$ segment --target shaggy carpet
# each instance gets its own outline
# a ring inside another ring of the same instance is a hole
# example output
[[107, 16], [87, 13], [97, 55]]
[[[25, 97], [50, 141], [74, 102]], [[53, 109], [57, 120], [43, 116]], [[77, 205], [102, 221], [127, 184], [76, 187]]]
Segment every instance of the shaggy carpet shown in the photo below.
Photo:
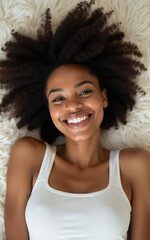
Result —
[[[141, 61], [146, 65], [147, 71], [142, 73], [136, 80], [138, 84], [146, 93], [147, 95], [137, 94], [135, 107], [132, 111], [128, 113], [128, 123], [124, 127], [121, 123], [118, 130], [112, 128], [108, 131], [102, 131], [102, 145], [109, 149], [114, 149], [132, 147], [141, 147], [150, 151], [150, 69], [149, 65], [150, 61], [150, 0], [96, 0], [93, 9], [97, 7], [103, 6], [106, 11], [114, 9], [115, 11], [110, 21], [116, 21], [114, 22], [122, 21], [121, 30], [125, 32], [125, 39], [137, 44], [143, 54]], [[70, 9], [71, 10], [80, 0], [0, 0], [0, 47], [2, 47], [7, 40], [11, 39], [11, 29], [15, 29], [36, 39], [36, 31], [40, 24], [41, 15], [47, 7], [50, 7], [52, 15], [52, 22], [53, 30], [54, 32], [60, 21]], [[8, 119], [8, 114], [0, 115], [0, 240], [5, 240], [4, 227], [4, 209], [6, 189], [6, 178], [7, 166], [9, 159], [10, 150], [13, 143], [18, 139], [24, 136], [31, 136], [40, 139], [38, 129], [30, 132], [25, 128], [18, 130], [16, 126], [18, 119]], [[0, 90], [0, 102], [6, 91], [6, 90]], [[5, 57], [4, 53], [0, 50], [0, 58], [4, 59]]]

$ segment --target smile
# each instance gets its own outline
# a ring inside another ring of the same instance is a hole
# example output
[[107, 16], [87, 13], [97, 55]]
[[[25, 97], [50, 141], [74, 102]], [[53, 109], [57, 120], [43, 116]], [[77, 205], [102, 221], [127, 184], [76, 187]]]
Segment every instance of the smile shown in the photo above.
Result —
[[67, 122], [67, 123], [71, 124], [72, 123], [78, 123], [84, 121], [88, 118], [88, 116], [84, 116], [82, 117], [80, 119], [80, 117], [72, 119], [68, 119]]
[[83, 117], [79, 117], [79, 116], [75, 118], [76, 117], [72, 118], [69, 118], [63, 121], [67, 127], [74, 129], [81, 128], [87, 125], [91, 118], [92, 114], [89, 114], [85, 115], [81, 116]]

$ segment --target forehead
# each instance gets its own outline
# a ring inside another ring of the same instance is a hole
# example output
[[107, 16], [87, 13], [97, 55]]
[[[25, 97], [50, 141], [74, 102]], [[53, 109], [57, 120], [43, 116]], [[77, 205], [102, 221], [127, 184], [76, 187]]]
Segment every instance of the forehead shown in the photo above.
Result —
[[71, 84], [71, 83], [74, 84], [78, 82], [87, 80], [94, 81], [93, 83], [98, 84], [98, 80], [96, 76], [95, 75], [91, 73], [89, 69], [84, 67], [80, 65], [72, 64], [68, 64], [66, 65], [62, 65], [54, 70], [50, 75], [47, 80], [47, 88], [59, 87], [57, 86], [62, 85], [60, 86], [64, 85], [64, 87], [66, 82], [67, 84], [67, 82]]

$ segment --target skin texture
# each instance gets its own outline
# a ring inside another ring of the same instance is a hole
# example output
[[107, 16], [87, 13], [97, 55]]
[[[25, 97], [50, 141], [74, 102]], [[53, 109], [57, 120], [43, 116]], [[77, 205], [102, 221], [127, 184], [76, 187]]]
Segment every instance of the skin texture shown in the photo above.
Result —
[[[64, 152], [66, 158], [82, 167], [88, 167], [88, 165], [100, 163], [99, 162], [100, 155], [103, 155], [99, 139], [100, 129], [99, 127], [103, 119], [103, 108], [108, 106], [106, 92], [104, 89], [101, 93], [99, 86], [98, 81], [96, 77], [88, 74], [87, 71], [83, 67], [75, 65], [68, 65], [66, 66], [62, 66], [55, 70], [50, 76], [48, 80], [47, 87], [46, 96], [53, 89], [63, 89], [54, 93], [54, 92], [50, 94], [48, 99], [49, 103], [49, 109], [51, 117], [56, 127], [65, 135], [66, 143], [65, 147]], [[85, 112], [93, 114], [92, 115], [87, 125], [82, 128], [78, 127], [74, 129], [69, 128], [62, 120], [69, 118], [74, 118], [80, 115]], [[80, 83], [85, 81], [89, 81], [92, 83], [86, 83], [79, 87], [75, 88], [76, 84]], [[83, 160], [87, 149], [91, 149], [91, 150], [85, 160]], [[95, 152], [95, 143], [97, 147]], [[87, 90], [92, 92], [86, 93]]]
[[[106, 90], [101, 91], [96, 76], [90, 74], [87, 69], [77, 65], [70, 64], [61, 66], [54, 70], [48, 79], [47, 84], [46, 94], [48, 101], [50, 115], [55, 125], [65, 136], [66, 144], [58, 147], [54, 165], [49, 178], [49, 185], [54, 188], [62, 191], [78, 193], [84, 193], [97, 191], [106, 188], [109, 182], [108, 173], [108, 162], [110, 151], [102, 148], [99, 136], [100, 132], [100, 126], [103, 119], [104, 110], [108, 105]], [[11, 150], [10, 158], [7, 175], [7, 190], [5, 212], [6, 240], [29, 240], [28, 232], [25, 220], [25, 211], [26, 205], [33, 187], [36, 181], [41, 165], [45, 151], [45, 143], [30, 137], [25, 137], [16, 141]], [[132, 206], [131, 222], [128, 236], [128, 240], [150, 240], [150, 205], [149, 201], [150, 197], [150, 153], [141, 149], [125, 149], [120, 151], [120, 157], [119, 155], [121, 179], [123, 188]], [[85, 126], [73, 128], [68, 127], [63, 120], [90, 114], [91, 114]], [[84, 81], [91, 81], [81, 85], [76, 85]]]

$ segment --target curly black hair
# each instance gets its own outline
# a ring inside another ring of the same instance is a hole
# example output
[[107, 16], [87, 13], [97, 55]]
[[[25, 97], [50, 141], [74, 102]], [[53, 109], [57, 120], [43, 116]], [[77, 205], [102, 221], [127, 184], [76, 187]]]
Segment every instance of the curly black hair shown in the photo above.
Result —
[[92, 11], [91, 6], [95, 1], [91, 0], [90, 2], [82, 1], [71, 11], [66, 16], [59, 25], [54, 33], [52, 33], [51, 26], [51, 18], [50, 9], [48, 8], [43, 16], [42, 23], [37, 32], [37, 38], [36, 40], [12, 30], [13, 41], [8, 41], [2, 49], [6, 52], [7, 60], [0, 60], [0, 86], [10, 90], [3, 98], [0, 107], [0, 113], [9, 111], [11, 117], [19, 117], [20, 119], [16, 126], [20, 129], [27, 124], [28, 131], [40, 127], [40, 135], [43, 141], [51, 143], [61, 134], [54, 125], [51, 119], [48, 106], [48, 101], [45, 94], [46, 84], [48, 77], [54, 69], [61, 65], [68, 64], [78, 64], [87, 68], [90, 72], [98, 77], [101, 90], [106, 87], [109, 106], [104, 111], [104, 118], [101, 127], [105, 129], [112, 127], [118, 127], [119, 122], [125, 124], [127, 123], [126, 116], [127, 111], [132, 109], [135, 103], [135, 96], [138, 90], [142, 90], [135, 84], [135, 78], [140, 74], [142, 70], [146, 70], [145, 66], [137, 60], [132, 57], [140, 58], [142, 54], [136, 45], [130, 42], [123, 41], [124, 33], [119, 30], [119, 23], [108, 24], [108, 20], [114, 11], [110, 11], [105, 13], [102, 7]]

